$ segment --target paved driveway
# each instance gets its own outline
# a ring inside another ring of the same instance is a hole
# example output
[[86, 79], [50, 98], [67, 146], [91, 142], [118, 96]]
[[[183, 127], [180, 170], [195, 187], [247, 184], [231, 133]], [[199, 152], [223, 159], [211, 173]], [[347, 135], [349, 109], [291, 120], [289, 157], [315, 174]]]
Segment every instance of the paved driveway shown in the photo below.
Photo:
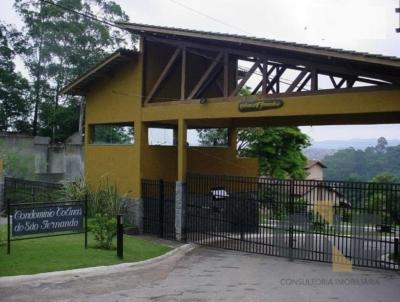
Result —
[[239, 301], [243, 302], [248, 301], [342, 301], [385, 302], [399, 301], [400, 273], [376, 270], [356, 269], [350, 273], [333, 273], [329, 264], [324, 263], [297, 261], [291, 262], [283, 258], [228, 251], [219, 249], [197, 248], [182, 258], [173, 256], [159, 263], [136, 269], [132, 271], [95, 277], [76, 277], [65, 280], [60, 277], [50, 281], [36, 281], [9, 287], [0, 286], [0, 301]]

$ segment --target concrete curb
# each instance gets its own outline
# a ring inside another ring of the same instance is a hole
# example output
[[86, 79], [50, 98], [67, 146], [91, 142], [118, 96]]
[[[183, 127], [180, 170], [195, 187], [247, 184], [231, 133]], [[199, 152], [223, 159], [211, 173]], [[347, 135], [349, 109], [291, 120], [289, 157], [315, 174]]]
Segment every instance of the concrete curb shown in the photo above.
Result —
[[73, 279], [83, 277], [92, 277], [107, 274], [111, 274], [131, 271], [155, 264], [172, 257], [182, 257], [189, 252], [196, 248], [196, 244], [184, 244], [160, 256], [143, 261], [127, 263], [123, 263], [114, 265], [93, 267], [51, 272], [34, 274], [32, 275], [24, 275], [0, 277], [0, 288], [17, 283], [44, 281], [47, 279], [51, 279], [53, 281], [58, 278], [71, 278]]

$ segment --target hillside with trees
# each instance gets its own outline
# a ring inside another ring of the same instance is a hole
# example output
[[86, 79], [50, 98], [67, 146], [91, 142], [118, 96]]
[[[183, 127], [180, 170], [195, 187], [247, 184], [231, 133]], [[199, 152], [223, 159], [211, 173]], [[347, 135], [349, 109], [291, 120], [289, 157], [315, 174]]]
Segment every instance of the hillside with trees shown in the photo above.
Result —
[[387, 140], [383, 137], [379, 138], [375, 147], [369, 147], [364, 150], [359, 150], [352, 148], [342, 149], [331, 155], [326, 156], [323, 161], [328, 168], [325, 171], [325, 179], [332, 180], [355, 181], [376, 181], [380, 179], [383, 182], [400, 182], [400, 145], [396, 146], [387, 146]]

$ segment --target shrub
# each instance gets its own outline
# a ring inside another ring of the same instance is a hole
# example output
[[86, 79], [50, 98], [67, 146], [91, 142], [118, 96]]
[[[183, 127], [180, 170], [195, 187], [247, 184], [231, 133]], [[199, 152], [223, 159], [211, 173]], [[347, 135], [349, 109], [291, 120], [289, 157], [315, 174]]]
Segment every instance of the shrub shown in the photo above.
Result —
[[106, 214], [96, 214], [94, 218], [91, 222], [91, 231], [92, 231], [98, 247], [104, 249], [112, 249], [112, 243], [113, 239], [116, 235], [116, 220], [115, 216], [111, 216]]
[[89, 195], [89, 190], [88, 185], [84, 177], [72, 182], [67, 182], [63, 184], [62, 192], [66, 199], [73, 200], [84, 200]]
[[96, 214], [110, 215], [110, 216], [114, 217], [124, 211], [122, 204], [122, 196], [118, 193], [117, 186], [109, 182], [108, 178], [104, 179], [101, 179], [98, 186], [96, 191], [92, 192], [89, 199], [89, 215], [93, 216]]
[[72, 200], [83, 200], [87, 195], [88, 199], [88, 216], [94, 218], [90, 220], [89, 228], [93, 232], [98, 248], [110, 249], [112, 246], [112, 241], [116, 233], [116, 215], [121, 214], [125, 211], [125, 207], [123, 206], [122, 197], [118, 192], [116, 185], [109, 182], [108, 178], [101, 179], [96, 190], [95, 191], [91, 191], [85, 179], [83, 177], [77, 181], [65, 184], [63, 190], [65, 198]]
[[118, 193], [117, 186], [109, 182], [108, 178], [101, 179], [96, 190], [90, 190], [89, 186], [86, 180], [83, 177], [76, 181], [65, 183], [63, 187], [63, 194], [67, 200], [84, 200], [87, 195], [88, 201], [88, 213], [89, 217], [93, 217], [97, 214], [108, 215], [113, 217], [125, 211], [122, 200], [123, 196]]

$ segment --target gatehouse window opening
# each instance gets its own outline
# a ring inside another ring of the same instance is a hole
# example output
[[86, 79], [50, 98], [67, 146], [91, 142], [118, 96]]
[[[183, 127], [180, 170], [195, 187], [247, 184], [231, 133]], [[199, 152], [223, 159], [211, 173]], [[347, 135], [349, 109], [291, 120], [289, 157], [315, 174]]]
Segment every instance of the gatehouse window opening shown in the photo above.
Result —
[[95, 124], [90, 125], [90, 138], [89, 143], [96, 145], [130, 145], [134, 144], [134, 126], [133, 122], [129, 123], [125, 123]]
[[193, 129], [188, 129], [187, 134], [187, 142], [190, 147], [229, 147], [229, 139], [228, 128], [197, 128]]
[[156, 146], [176, 146], [176, 136], [175, 129], [173, 128], [149, 127], [151, 128], [148, 128], [148, 141], [149, 145]]

